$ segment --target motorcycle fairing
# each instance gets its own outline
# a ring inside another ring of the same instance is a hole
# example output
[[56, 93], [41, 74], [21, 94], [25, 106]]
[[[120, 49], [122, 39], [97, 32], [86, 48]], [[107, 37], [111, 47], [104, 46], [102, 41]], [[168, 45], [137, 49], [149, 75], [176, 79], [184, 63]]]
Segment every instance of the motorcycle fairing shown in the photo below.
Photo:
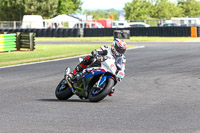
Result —
[[99, 82], [98, 86], [100, 86], [106, 81], [107, 77], [108, 76], [102, 76]]
[[104, 69], [93, 69], [88, 73], [84, 73], [84, 76], [88, 79], [97, 75], [98, 75], [102, 74], [106, 72]]
[[107, 78], [114, 78], [111, 76], [102, 76], [98, 85], [101, 87], [101, 85], [105, 82]]
[[119, 73], [118, 71], [117, 77], [122, 78], [124, 77], [124, 73], [120, 71]]

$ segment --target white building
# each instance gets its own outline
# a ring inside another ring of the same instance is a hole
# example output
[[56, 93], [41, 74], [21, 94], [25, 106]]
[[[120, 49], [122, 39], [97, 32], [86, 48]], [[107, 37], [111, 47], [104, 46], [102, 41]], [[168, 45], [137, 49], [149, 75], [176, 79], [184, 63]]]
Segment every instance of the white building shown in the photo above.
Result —
[[45, 20], [46, 26], [46, 28], [73, 28], [74, 24], [82, 21], [80, 20], [82, 19], [69, 15], [61, 14], [63, 15], [59, 15], [51, 19]]

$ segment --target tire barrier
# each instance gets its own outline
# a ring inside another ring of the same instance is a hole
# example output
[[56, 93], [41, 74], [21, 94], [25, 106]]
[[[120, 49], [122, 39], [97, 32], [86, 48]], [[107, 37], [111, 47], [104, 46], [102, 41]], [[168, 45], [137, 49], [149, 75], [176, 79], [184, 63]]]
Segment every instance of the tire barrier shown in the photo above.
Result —
[[114, 30], [113, 34], [114, 38], [125, 39], [130, 39], [130, 30]]
[[[114, 30], [126, 30], [130, 31], [130, 36], [152, 36], [171, 37], [187, 37], [191, 36], [191, 33], [193, 34], [195, 32], [191, 32], [191, 29], [191, 27], [134, 27], [132, 28], [86, 28], [81, 31], [80, 29], [74, 28], [76, 29], [71, 28], [67, 28], [51, 29], [0, 29], [0, 32], [4, 33], [5, 32], [13, 33], [20, 32], [28, 33], [30, 32], [34, 32], [36, 37], [81, 37], [79, 36], [88, 37], [96, 37], [113, 36], [114, 34]], [[200, 34], [200, 27], [197, 27], [197, 35], [199, 38]], [[82, 34], [83, 32], [83, 36]]]
[[20, 50], [21, 48], [26, 49], [30, 49], [30, 51], [33, 51], [35, 48], [35, 33], [29, 33], [17, 32], [16, 46], [17, 50]]
[[191, 34], [190, 29], [190, 27], [147, 27], [149, 28], [143, 27], [139, 27], [141, 28], [131, 28], [130, 32], [131, 36], [153, 36], [168, 37], [187, 37], [191, 35], [190, 32]]
[[18, 32], [22, 32], [26, 33], [33, 32], [37, 35], [34, 36], [39, 37], [80, 37], [80, 29], [66, 28], [61, 28], [57, 29], [0, 29], [0, 32], [4, 33], [5, 32], [14, 33]]
[[170, 37], [186, 37], [191, 36], [191, 28], [189, 27], [135, 27], [133, 28], [120, 28], [122, 29], [111, 28], [93, 29], [84, 29], [84, 37], [90, 37], [109, 36], [113, 36], [113, 34], [114, 30], [129, 30], [130, 32], [130, 36], [153, 36]]
[[[13, 51], [20, 50], [21, 48], [26, 49], [30, 49], [30, 51], [33, 51], [35, 48], [35, 33], [28, 33], [16, 32], [18, 33], [6, 34], [0, 34], [0, 52]], [[9, 30], [3, 33], [9, 32], [11, 32], [13, 31]]]
[[0, 52], [11, 51], [17, 50], [16, 49], [16, 34], [0, 34]]
[[84, 33], [84, 37], [98, 37], [109, 36], [113, 36], [113, 31], [118, 29], [112, 28], [94, 28], [88, 29], [90, 28], [85, 28], [84, 31], [83, 35]]
[[197, 37], [200, 37], [200, 27], [197, 27]]

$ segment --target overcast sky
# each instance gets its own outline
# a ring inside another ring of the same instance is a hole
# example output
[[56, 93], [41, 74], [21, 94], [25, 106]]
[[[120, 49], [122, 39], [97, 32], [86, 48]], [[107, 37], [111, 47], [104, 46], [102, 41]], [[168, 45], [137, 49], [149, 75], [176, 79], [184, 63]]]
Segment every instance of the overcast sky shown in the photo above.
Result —
[[83, 2], [82, 9], [84, 10], [88, 9], [86, 10], [95, 10], [100, 9], [104, 10], [105, 9], [109, 9], [113, 8], [119, 10], [123, 10], [125, 3], [133, 1], [131, 0], [80, 0]]

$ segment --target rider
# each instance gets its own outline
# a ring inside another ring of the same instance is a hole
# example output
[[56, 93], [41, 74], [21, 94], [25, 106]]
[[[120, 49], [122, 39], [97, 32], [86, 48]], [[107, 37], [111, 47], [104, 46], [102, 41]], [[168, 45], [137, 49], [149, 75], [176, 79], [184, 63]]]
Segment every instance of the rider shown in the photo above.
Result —
[[[104, 59], [99, 57], [102, 57], [108, 54], [108, 53], [112, 55], [114, 56], [112, 57], [121, 56], [122, 56], [122, 61], [123, 67], [122, 71], [124, 72], [125, 68], [126, 59], [124, 55], [124, 54], [126, 50], [126, 42], [125, 42], [121, 39], [115, 38], [112, 45], [110, 46], [112, 47], [106, 46], [101, 47], [97, 50], [95, 50], [90, 53], [92, 54], [84, 57], [83, 61], [81, 61], [79, 65], [76, 66], [72, 73], [69, 74], [69, 77], [72, 81], [76, 79], [75, 75], [76, 75], [77, 72], [81, 72], [82, 70], [86, 68], [86, 67], [94, 62], [94, 58], [96, 57], [97, 58], [97, 62], [93, 63], [99, 65], [103, 60]], [[119, 80], [121, 80], [120, 78]]]

